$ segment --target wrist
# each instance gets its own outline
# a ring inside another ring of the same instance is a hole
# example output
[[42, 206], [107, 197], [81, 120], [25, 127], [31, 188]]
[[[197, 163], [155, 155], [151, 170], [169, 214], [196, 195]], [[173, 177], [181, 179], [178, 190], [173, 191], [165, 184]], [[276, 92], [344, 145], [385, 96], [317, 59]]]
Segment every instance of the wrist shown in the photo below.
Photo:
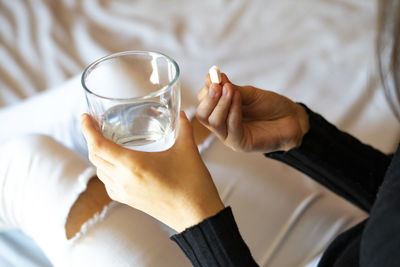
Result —
[[302, 104], [296, 103], [294, 103], [294, 117], [296, 122], [291, 135], [290, 139], [286, 144], [286, 146], [281, 150], [287, 151], [299, 147], [301, 144], [304, 136], [309, 130], [309, 117], [307, 112], [305, 108]]
[[200, 223], [206, 219], [215, 215], [225, 208], [225, 207], [221, 200], [220, 199], [211, 203], [202, 204], [191, 206], [188, 211], [187, 209], [184, 213], [184, 218], [181, 222], [175, 229], [177, 232], [181, 232], [188, 228], [189, 228]]
[[309, 116], [305, 108], [302, 104], [296, 103], [297, 112], [298, 116], [299, 123], [301, 131], [301, 139], [303, 138], [305, 134], [309, 131]]

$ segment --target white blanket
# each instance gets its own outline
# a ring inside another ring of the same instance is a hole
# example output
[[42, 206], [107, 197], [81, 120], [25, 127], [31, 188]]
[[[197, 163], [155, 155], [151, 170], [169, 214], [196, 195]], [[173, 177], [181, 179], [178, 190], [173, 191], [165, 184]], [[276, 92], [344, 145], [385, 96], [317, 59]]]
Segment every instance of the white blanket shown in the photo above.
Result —
[[[196, 104], [196, 92], [203, 84], [205, 74], [210, 66], [216, 64], [231, 77], [232, 81], [241, 84], [250, 84], [282, 93], [298, 101], [302, 101], [344, 129], [387, 152], [393, 151], [399, 135], [398, 125], [387, 107], [377, 79], [374, 56], [375, 18], [376, 6], [374, 1], [352, 0], [327, 0], [283, 1], [263, 0], [245, 1], [241, 0], [173, 1], [152, 0], [148, 1], [113, 1], [87, 0], [27, 1], [0, 1], [0, 104], [8, 105], [47, 89], [55, 87], [68, 78], [80, 73], [86, 65], [98, 58], [112, 52], [127, 50], [151, 50], [160, 51], [174, 58], [180, 64], [184, 106]], [[386, 138], [380, 138], [381, 131], [385, 133]]]
[[[196, 95], [210, 66], [217, 65], [237, 84], [249, 84], [278, 92], [304, 103], [343, 129], [385, 152], [393, 152], [400, 136], [399, 126], [387, 106], [376, 73], [374, 53], [375, 19], [376, 6], [374, 1], [354, 0], [308, 0], [300, 1], [246, 0], [166, 1], [159, 0], [141, 1], [62, 0], [52, 1], [38, 0], [34, 1], [0, 1], [0, 103], [4, 108], [0, 110], [3, 115], [13, 109], [13, 105], [40, 92], [57, 88], [68, 78], [80, 74], [85, 66], [94, 60], [109, 53], [126, 50], [153, 50], [163, 52], [176, 60], [181, 68], [182, 94], [183, 107], [197, 105]], [[335, 235], [362, 217], [361, 213], [300, 174], [281, 164], [264, 159], [261, 155], [246, 155], [231, 153], [215, 142], [211, 150], [216, 153], [203, 154], [218, 186], [236, 181], [245, 185], [221, 193], [226, 203], [232, 205], [241, 231], [256, 259], [262, 265], [275, 266], [290, 259], [284, 253], [289, 244], [301, 248], [305, 239], [305, 230], [320, 225], [327, 235], [314, 245], [315, 251], [306, 251], [309, 259], [321, 252]], [[36, 112], [15, 118], [10, 115], [2, 123], [2, 132], [11, 124], [17, 124], [21, 131], [43, 131], [35, 122], [35, 114], [54, 115], [59, 105], [55, 104], [46, 110], [38, 106]], [[303, 235], [285, 235], [285, 226], [278, 223], [290, 222], [298, 210], [309, 202], [313, 203], [308, 220], [301, 221]], [[282, 212], [275, 203], [262, 205], [267, 191], [278, 201], [289, 203], [293, 208]], [[269, 228], [277, 234], [269, 239], [252, 230], [264, 227], [263, 220], [272, 222], [276, 226]], [[59, 140], [72, 147], [77, 146], [76, 140]], [[259, 181], [267, 174], [268, 183], [257, 187]], [[321, 192], [325, 196], [312, 200], [313, 192]], [[250, 219], [259, 214], [264, 214], [260, 220]], [[243, 176], [250, 177], [249, 181], [242, 181]], [[75, 99], [69, 99], [71, 106], [75, 104]], [[252, 211], [248, 206], [257, 203]], [[251, 187], [261, 191], [247, 191]], [[2, 255], [6, 263], [8, 255]], [[57, 136], [57, 129], [52, 133]]]

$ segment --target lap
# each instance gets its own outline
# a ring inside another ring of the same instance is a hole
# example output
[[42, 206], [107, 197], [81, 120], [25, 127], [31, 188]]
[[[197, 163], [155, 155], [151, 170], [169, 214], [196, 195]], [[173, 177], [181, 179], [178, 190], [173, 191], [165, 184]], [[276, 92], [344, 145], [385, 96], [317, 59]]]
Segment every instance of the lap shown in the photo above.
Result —
[[[143, 213], [123, 205], [111, 206], [105, 213], [92, 217], [93, 211], [99, 210], [99, 206], [93, 209], [97, 194], [102, 195], [100, 186], [92, 192], [87, 191], [86, 186], [94, 171], [84, 179], [78, 179], [91, 167], [85, 158], [59, 144], [51, 138], [36, 135], [17, 139], [0, 149], [7, 160], [16, 159], [13, 169], [20, 173], [24, 171], [23, 165], [34, 167], [35, 186], [17, 179], [29, 196], [34, 200], [34, 193], [46, 199], [42, 206], [34, 205], [33, 210], [49, 221], [46, 228], [34, 223], [38, 229], [32, 229], [25, 226], [34, 217], [32, 213], [21, 227], [29, 234], [32, 232], [34, 238], [53, 262], [68, 262], [76, 266], [84, 266], [90, 263], [105, 266], [117, 261], [124, 265], [143, 265], [152, 264], [168, 266], [190, 266], [186, 258], [176, 245], [169, 241], [171, 230]], [[251, 250], [256, 261], [262, 265], [295, 265], [304, 264], [320, 253], [336, 235], [365, 216], [362, 212], [326, 190], [299, 173], [279, 163], [266, 159], [261, 155], [255, 154], [234, 153], [216, 140], [201, 154], [210, 171], [225, 204], [231, 205], [240, 230]], [[65, 223], [75, 202], [80, 209], [77, 213], [84, 216], [79, 218], [75, 231], [87, 218], [91, 218], [82, 235], [71, 243], [67, 239], [65, 233]], [[42, 234], [51, 229], [53, 224], [58, 225], [57, 234], [43, 238]], [[86, 192], [90, 197], [80, 204], [78, 195], [85, 196]], [[29, 205], [21, 205], [18, 210], [28, 210]], [[14, 156], [24, 150], [22, 158]], [[48, 217], [49, 210], [55, 213]], [[62, 229], [63, 235], [58, 234]]]

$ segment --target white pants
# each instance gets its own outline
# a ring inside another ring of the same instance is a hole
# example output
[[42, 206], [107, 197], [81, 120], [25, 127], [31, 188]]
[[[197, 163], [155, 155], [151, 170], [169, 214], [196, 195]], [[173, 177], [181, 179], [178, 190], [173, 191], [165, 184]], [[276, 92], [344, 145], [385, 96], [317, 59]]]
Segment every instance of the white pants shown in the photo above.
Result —
[[[163, 226], [155, 220], [140, 212], [124, 205], [112, 203], [108, 208], [103, 220], [96, 217], [83, 227], [84, 234], [68, 241], [65, 232], [65, 224], [70, 209], [80, 194], [85, 190], [88, 180], [95, 175], [95, 170], [82, 156], [58, 143], [50, 137], [42, 135], [29, 135], [22, 138], [17, 138], [9, 141], [0, 148], [0, 217], [6, 226], [21, 229], [37, 243], [55, 266], [162, 266], [165, 260], [169, 266], [187, 266], [188, 262], [177, 246], [168, 240], [169, 234]], [[146, 254], [153, 254], [149, 258]]]
[[15, 138], [0, 147], [0, 176], [1, 182], [0, 217], [5, 227], [20, 229], [35, 240], [37, 244], [41, 247], [52, 260], [62, 257], [66, 249], [65, 226], [67, 217], [70, 209], [77, 198], [86, 188], [87, 181], [95, 175], [95, 169], [81, 156], [61, 145], [48, 136], [38, 135], [30, 135], [19, 138]]
[[[36, 241], [54, 265], [59, 266], [191, 266], [188, 261], [176, 245], [168, 239], [171, 232], [159, 222], [140, 212], [124, 205], [116, 205], [110, 208], [104, 219], [96, 221], [80, 238], [70, 242], [65, 239], [65, 220], [70, 208], [94, 172], [85, 158], [85, 145], [80, 133], [78, 118], [84, 104], [78, 80], [73, 80], [59, 88], [17, 105], [0, 111], [0, 120], [10, 123], [0, 134], [1, 145], [0, 186], [1, 197], [0, 214], [7, 225], [20, 228]], [[231, 205], [240, 230], [256, 261], [262, 266], [303, 266], [322, 252], [337, 234], [365, 217], [364, 213], [291, 168], [256, 153], [234, 153], [216, 140], [201, 154], [212, 175], [222, 199], [226, 205]], [[79, 151], [81, 155], [66, 148], [48, 137], [25, 135], [32, 132], [48, 134], [71, 149]], [[27, 117], [27, 113], [38, 119], [33, 123]], [[27, 120], [24, 125], [19, 124], [14, 127], [15, 121]], [[49, 114], [54, 108], [60, 116]], [[24, 137], [9, 138], [18, 134]]]

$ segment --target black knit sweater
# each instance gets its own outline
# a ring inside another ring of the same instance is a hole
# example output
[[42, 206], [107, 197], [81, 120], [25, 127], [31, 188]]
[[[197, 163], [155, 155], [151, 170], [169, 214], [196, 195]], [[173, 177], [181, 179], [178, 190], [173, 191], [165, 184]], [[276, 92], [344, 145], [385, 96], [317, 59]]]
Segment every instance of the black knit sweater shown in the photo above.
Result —
[[[400, 201], [400, 148], [392, 158], [369, 146], [362, 143], [350, 135], [339, 130], [320, 116], [305, 107], [309, 115], [310, 121], [310, 129], [303, 139], [301, 146], [286, 152], [272, 152], [265, 156], [281, 161], [294, 167], [370, 214], [369, 218], [338, 236], [330, 245], [320, 261], [319, 266], [400, 266]], [[227, 207], [215, 216], [211, 217], [179, 234], [171, 237], [181, 248], [195, 266], [257, 266], [240, 234], [235, 222], [231, 209]]]

